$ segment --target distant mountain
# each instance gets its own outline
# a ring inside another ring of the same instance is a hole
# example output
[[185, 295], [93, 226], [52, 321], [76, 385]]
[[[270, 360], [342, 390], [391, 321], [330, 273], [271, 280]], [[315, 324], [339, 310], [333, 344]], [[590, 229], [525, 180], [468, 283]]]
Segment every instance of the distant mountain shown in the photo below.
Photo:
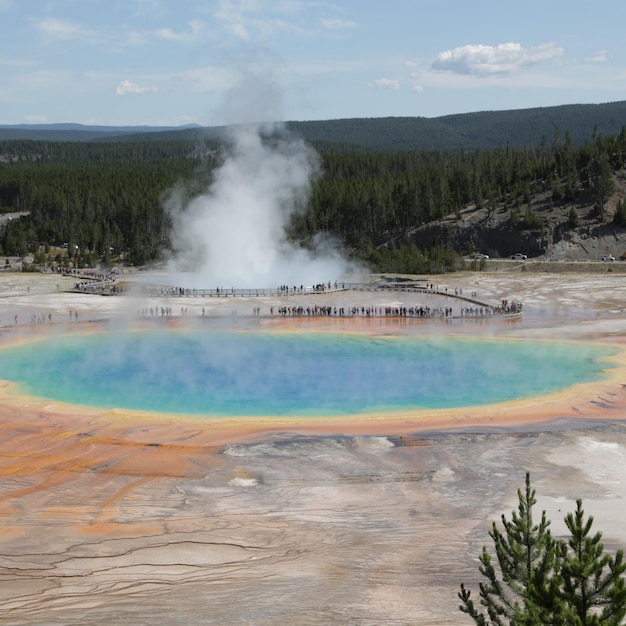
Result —
[[120, 126], [92, 125], [84, 125], [76, 123], [55, 123], [51, 124], [36, 124], [0, 125], [0, 140], [33, 140], [56, 141], [73, 141], [114, 140], [139, 134], [163, 133], [178, 132], [201, 129], [202, 127], [196, 124], [192, 124], [180, 126]]
[[310, 142], [335, 145], [345, 144], [378, 150], [463, 150], [490, 149], [509, 146], [514, 147], [537, 146], [544, 140], [550, 145], [556, 140], [565, 141], [568, 131], [574, 145], [581, 145], [593, 138], [594, 134], [618, 135], [626, 124], [626, 101], [603, 104], [566, 105], [561, 106], [503, 111], [488, 111], [444, 116], [435, 118], [412, 117], [363, 118], [323, 121], [288, 122], [287, 126]]
[[[619, 134], [626, 123], [626, 101], [604, 104], [583, 104], [503, 111], [486, 111], [444, 116], [435, 118], [415, 117], [356, 118], [313, 121], [289, 121], [284, 123], [287, 128], [320, 149], [339, 150], [405, 151], [412, 150], [484, 150], [507, 146], [512, 147], [537, 146], [544, 140], [550, 145], [556, 141], [565, 141], [568, 134], [574, 145], [581, 145], [599, 133], [606, 136]], [[193, 141], [201, 137], [222, 138], [227, 127], [203, 127], [196, 125], [173, 127], [129, 126], [114, 127], [73, 124], [0, 126], [0, 140], [97, 141]]]
[[36, 124], [0, 125], [0, 129], [10, 129], [43, 131], [80, 131], [114, 133], [139, 132], [158, 132], [166, 130], [179, 130], [189, 128], [201, 128], [201, 126], [196, 124], [192, 124], [181, 126], [118, 126], [96, 125], [86, 125], [75, 123], [54, 123], [50, 124]]

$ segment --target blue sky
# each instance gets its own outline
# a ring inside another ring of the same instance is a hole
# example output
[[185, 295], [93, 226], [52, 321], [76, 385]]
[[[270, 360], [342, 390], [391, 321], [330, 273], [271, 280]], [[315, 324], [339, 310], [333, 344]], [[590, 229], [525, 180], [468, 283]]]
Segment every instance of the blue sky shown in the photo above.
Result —
[[398, 116], [437, 116], [464, 112], [626, 100], [626, 2], [622, 0], [523, 0], [239, 0], [0, 0], [0, 124], [71, 122], [113, 125], [176, 125], [194, 122], [209, 126], [238, 122]]

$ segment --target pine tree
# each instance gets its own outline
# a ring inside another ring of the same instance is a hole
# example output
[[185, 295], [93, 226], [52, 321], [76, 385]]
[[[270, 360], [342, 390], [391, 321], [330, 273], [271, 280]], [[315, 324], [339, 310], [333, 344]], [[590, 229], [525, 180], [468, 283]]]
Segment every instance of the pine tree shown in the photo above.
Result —
[[582, 501], [578, 499], [575, 513], [570, 513], [564, 518], [571, 535], [567, 542], [562, 544], [563, 559], [561, 569], [561, 576], [563, 581], [562, 596], [568, 608], [566, 624], [574, 626], [616, 626], [623, 623], [626, 612], [626, 585], [623, 575], [626, 570], [626, 564], [623, 560], [623, 551], [619, 550], [614, 558], [604, 552], [600, 531], [591, 536], [592, 515], [585, 522]]
[[525, 494], [518, 490], [519, 505], [517, 513], [513, 511], [510, 522], [502, 515], [504, 532], [499, 531], [495, 523], [489, 534], [494, 543], [498, 569], [485, 546], [482, 551], [479, 570], [489, 581], [480, 585], [480, 605], [486, 609], [486, 614], [474, 604], [470, 593], [462, 583], [458, 596], [462, 602], [458, 609], [470, 616], [478, 626], [619, 626], [626, 623], [626, 564], [622, 550], [618, 550], [614, 558], [605, 552], [600, 533], [591, 534], [593, 516], [585, 520], [581, 499], [577, 500], [577, 510], [566, 515], [565, 522], [570, 535], [567, 541], [553, 539], [549, 529], [550, 523], [543, 512], [540, 524], [533, 524], [531, 508], [536, 504], [535, 492], [530, 485], [530, 477], [527, 473]]
[[480, 604], [487, 609], [488, 618], [478, 610], [470, 597], [470, 592], [462, 585], [458, 595], [463, 604], [459, 606], [461, 611], [468, 614], [479, 626], [515, 624], [521, 626], [556, 623], [554, 616], [559, 613], [558, 581], [555, 575], [558, 543], [552, 538], [549, 528], [550, 523], [543, 512], [539, 524], [533, 523], [532, 508], [536, 502], [535, 491], [530, 484], [530, 476], [527, 472], [525, 492], [518, 490], [518, 512], [512, 511], [510, 522], [502, 514], [503, 533], [499, 530], [495, 522], [489, 535], [493, 539], [498, 569], [494, 564], [493, 559], [485, 546], [482, 551], [479, 570], [489, 581], [480, 584]]
[[616, 225], [624, 227], [626, 226], [626, 203], [623, 199], [618, 201], [616, 208], [616, 211], [614, 215], [613, 221]]

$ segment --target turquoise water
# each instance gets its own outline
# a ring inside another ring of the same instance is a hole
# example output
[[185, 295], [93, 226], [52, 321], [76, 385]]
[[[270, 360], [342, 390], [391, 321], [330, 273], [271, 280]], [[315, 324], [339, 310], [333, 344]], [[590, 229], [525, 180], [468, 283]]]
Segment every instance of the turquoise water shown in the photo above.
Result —
[[526, 341], [495, 341], [452, 338], [380, 337], [326, 333], [184, 332], [140, 331], [54, 337], [0, 349], [0, 378], [21, 383], [18, 390], [32, 395], [77, 404], [207, 416], [296, 415], [339, 415], [413, 408], [446, 408], [478, 405], [545, 394], [580, 382], [598, 380], [607, 366], [603, 358], [613, 353], [608, 347], [598, 345]]

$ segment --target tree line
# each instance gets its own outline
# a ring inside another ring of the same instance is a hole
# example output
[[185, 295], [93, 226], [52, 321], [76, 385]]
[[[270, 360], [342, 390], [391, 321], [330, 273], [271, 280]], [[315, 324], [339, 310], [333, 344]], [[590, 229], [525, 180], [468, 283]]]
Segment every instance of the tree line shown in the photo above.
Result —
[[[592, 201], [599, 221], [606, 220], [605, 207], [614, 190], [613, 176], [626, 163], [626, 129], [615, 136], [598, 136], [578, 147], [568, 133], [555, 132], [553, 138], [536, 146], [516, 149], [509, 147], [483, 151], [392, 151], [371, 152], [318, 144], [323, 174], [314, 182], [307, 209], [294, 215], [287, 235], [305, 246], [320, 234], [333, 234], [352, 255], [378, 270], [421, 273], [454, 269], [463, 251], [451, 249], [444, 240], [427, 249], [417, 249], [410, 236], [416, 228], [449, 215], [458, 216], [466, 206], [508, 211], [510, 223], [519, 229], [541, 229], [543, 220], [531, 209], [534, 196], [547, 192], [554, 204]], [[169, 246], [170, 220], [163, 202], [174, 185], [192, 198], [206, 190], [224, 154], [222, 140], [206, 138], [201, 141], [46, 142], [21, 140], [0, 142], [0, 212], [25, 212], [29, 215], [10, 222], [0, 230], [0, 255], [37, 255], [40, 261], [50, 260], [50, 250], [68, 242], [76, 264], [121, 261], [132, 265], [156, 261]], [[626, 208], [621, 200], [614, 221], [626, 225]], [[568, 227], [576, 228], [576, 214], [568, 215]]]
[[[597, 104], [580, 104], [498, 111], [484, 111], [427, 118], [419, 116], [298, 121], [285, 121], [282, 125], [308, 143], [327, 146], [334, 151], [345, 149], [369, 151], [454, 150], [487, 150], [506, 146], [517, 148], [539, 144], [543, 136], [551, 137], [557, 128], [571, 131], [574, 144], [580, 146], [591, 139], [594, 128], [599, 133], [608, 136], [619, 133], [626, 115], [626, 101]], [[206, 137], [223, 138], [230, 128], [225, 126], [201, 127], [197, 126], [168, 128], [158, 127], [119, 127], [85, 126], [77, 124], [0, 126], [0, 140], [13, 139], [27, 139], [71, 142], [82, 141], [144, 142], [151, 141], [201, 141]]]

